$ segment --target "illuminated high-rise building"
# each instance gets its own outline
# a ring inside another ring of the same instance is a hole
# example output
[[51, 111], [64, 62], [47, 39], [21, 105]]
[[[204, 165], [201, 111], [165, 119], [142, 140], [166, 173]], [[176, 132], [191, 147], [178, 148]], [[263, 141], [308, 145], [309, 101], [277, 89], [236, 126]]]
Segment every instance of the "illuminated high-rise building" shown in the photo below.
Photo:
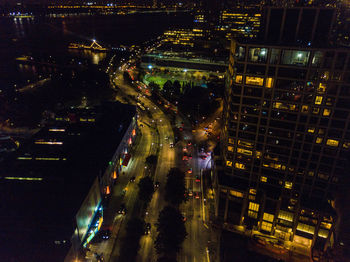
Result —
[[349, 113], [350, 109], [350, 50], [338, 47], [332, 43], [336, 14], [334, 9], [312, 7], [286, 8], [275, 8], [269, 7], [263, 11], [263, 27], [259, 40], [233, 39], [231, 45], [229, 69], [227, 74], [223, 113], [224, 127], [221, 138], [221, 157], [216, 166], [216, 218], [228, 229], [255, 230], [272, 235], [283, 241], [289, 241], [302, 245], [306, 248], [323, 247], [334, 240], [333, 231], [336, 219], [334, 208], [334, 199], [338, 181], [350, 147]]

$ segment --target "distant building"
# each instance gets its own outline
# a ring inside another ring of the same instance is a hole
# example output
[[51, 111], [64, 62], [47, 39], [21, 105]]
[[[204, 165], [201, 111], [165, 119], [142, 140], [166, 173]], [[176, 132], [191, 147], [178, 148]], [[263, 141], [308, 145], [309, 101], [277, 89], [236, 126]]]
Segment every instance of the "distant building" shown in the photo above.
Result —
[[[1, 165], [0, 174], [0, 182], [4, 186], [1, 195], [3, 202], [3, 207], [10, 211], [11, 215], [1, 217], [1, 223], [6, 226], [0, 230], [2, 235], [9, 237], [3, 247], [10, 251], [1, 255], [4, 262], [12, 259], [38, 262], [38, 258], [48, 261], [63, 261], [70, 247], [72, 233], [77, 231], [77, 237], [73, 238], [76, 250], [90, 241], [103, 221], [103, 203], [113, 191], [113, 186], [122, 170], [123, 166], [127, 165], [131, 157], [130, 150], [135, 141], [138, 132], [137, 127], [136, 108], [133, 106], [110, 102], [94, 108], [71, 108], [57, 112], [53, 119], [47, 120], [47, 125], [38, 132], [28, 141], [24, 141], [11, 162], [10, 159]], [[18, 239], [24, 240], [18, 247]], [[12, 257], [5, 257], [10, 253]]]
[[335, 10], [329, 8], [302, 7], [298, 8], [266, 8], [263, 13], [263, 29], [258, 39], [232, 39], [229, 66], [224, 101], [224, 127], [221, 138], [221, 158], [216, 163], [216, 217], [228, 229], [253, 230], [272, 235], [284, 242], [302, 246], [306, 249], [317, 248], [322, 249], [333, 243], [335, 236], [336, 217], [334, 209], [334, 199], [338, 181], [350, 147], [349, 115], [350, 109], [349, 76], [350, 51], [332, 44], [335, 21]]

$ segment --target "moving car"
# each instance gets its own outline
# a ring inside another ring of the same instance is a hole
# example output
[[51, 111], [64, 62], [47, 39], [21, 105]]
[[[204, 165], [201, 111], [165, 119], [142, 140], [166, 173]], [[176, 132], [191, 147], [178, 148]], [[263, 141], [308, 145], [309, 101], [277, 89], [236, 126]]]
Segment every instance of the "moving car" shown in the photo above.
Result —
[[145, 229], [144, 234], [147, 235], [151, 233], [151, 224], [150, 223], [146, 223], [145, 225]]
[[135, 176], [134, 176], [130, 178], [130, 182], [135, 182], [135, 178], [136, 180]]
[[121, 203], [120, 209], [119, 207], [118, 214], [120, 214], [125, 215], [126, 213], [126, 208], [124, 202], [122, 205]]

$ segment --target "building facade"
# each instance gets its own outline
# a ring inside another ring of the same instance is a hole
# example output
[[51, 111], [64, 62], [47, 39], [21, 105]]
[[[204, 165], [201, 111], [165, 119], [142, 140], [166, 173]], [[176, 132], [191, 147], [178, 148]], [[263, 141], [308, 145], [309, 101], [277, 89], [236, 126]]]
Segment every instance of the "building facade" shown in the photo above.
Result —
[[[256, 42], [232, 40], [229, 67], [227, 74], [223, 116], [224, 128], [222, 133], [221, 164], [216, 167], [216, 218], [226, 224], [243, 226], [244, 230], [254, 230], [273, 235], [281, 240], [295, 242], [308, 248], [315, 247], [323, 247], [334, 239], [332, 234], [335, 224], [334, 197], [337, 189], [338, 175], [342, 174], [350, 144], [349, 112], [350, 108], [350, 50], [325, 45], [321, 48], [307, 43], [315, 40], [316, 29], [310, 28], [310, 39], [303, 45], [286, 44], [282, 41], [272, 44], [266, 39]], [[285, 19], [286, 10], [281, 9]], [[320, 25], [314, 21], [313, 26]], [[299, 40], [297, 33], [294, 39]], [[270, 33], [265, 31], [265, 37]]]

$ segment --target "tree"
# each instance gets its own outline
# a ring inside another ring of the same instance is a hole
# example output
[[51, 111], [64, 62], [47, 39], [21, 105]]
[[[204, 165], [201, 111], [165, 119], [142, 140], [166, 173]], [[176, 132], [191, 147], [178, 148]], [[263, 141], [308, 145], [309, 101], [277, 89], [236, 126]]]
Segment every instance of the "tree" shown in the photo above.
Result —
[[157, 262], [176, 262], [178, 261], [174, 258], [166, 257], [167, 256], [163, 256], [159, 258], [158, 257]]
[[128, 82], [132, 82], [130, 81], [132, 80], [130, 74], [126, 71], [124, 71], [123, 76], [124, 81]]
[[159, 216], [158, 221], [156, 225], [158, 234], [155, 243], [155, 247], [158, 254], [166, 254], [166, 256], [172, 258], [176, 257], [176, 253], [180, 252], [182, 242], [183, 242], [187, 235], [186, 229], [184, 223], [183, 217], [179, 210], [171, 206], [167, 206], [160, 212]]
[[164, 83], [163, 87], [163, 91], [167, 93], [171, 93], [173, 90], [173, 85], [171, 81], [169, 80], [168, 80]]
[[152, 179], [150, 177], [146, 176], [147, 177], [142, 178], [139, 183], [138, 185], [139, 187], [139, 199], [147, 203], [152, 199], [152, 196], [154, 192], [154, 187]]
[[157, 163], [158, 158], [157, 157], [156, 155], [149, 155], [146, 159], [146, 164], [151, 165], [156, 165]]
[[167, 181], [165, 187], [165, 200], [176, 206], [180, 204], [185, 201], [186, 201], [186, 199], [185, 192], [186, 194], [185, 182], [184, 177], [185, 179], [185, 173], [183, 172], [178, 168], [171, 168], [167, 176]]
[[138, 218], [132, 218], [128, 223], [126, 229], [126, 235], [123, 240], [122, 243], [121, 252], [119, 260], [120, 261], [124, 262], [135, 261], [136, 256], [138, 251], [140, 247], [139, 241], [144, 232], [144, 222]]
[[152, 92], [159, 92], [160, 88], [160, 86], [152, 81], [152, 82], [149, 83], [149, 87], [151, 88]]
[[173, 91], [175, 95], [180, 96], [181, 94], [181, 85], [179, 81], [177, 80], [175, 80], [173, 84]]

